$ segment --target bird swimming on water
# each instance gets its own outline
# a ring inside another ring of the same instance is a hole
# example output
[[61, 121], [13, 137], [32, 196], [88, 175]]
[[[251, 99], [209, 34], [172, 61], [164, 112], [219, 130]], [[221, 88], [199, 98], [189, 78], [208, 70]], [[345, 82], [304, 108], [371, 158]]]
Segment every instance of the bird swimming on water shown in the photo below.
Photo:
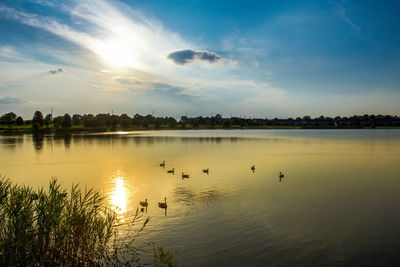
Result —
[[168, 208], [167, 207], [166, 197], [163, 199], [166, 201], [162, 202], [159, 202], [158, 204], [160, 208], [164, 209]]
[[165, 167], [165, 160], [162, 161], [164, 162], [160, 163], [160, 167]]
[[144, 207], [147, 207], [148, 205], [147, 199], [146, 197], [145, 201], [140, 201], [140, 205]]
[[255, 171], [255, 167], [254, 163], [251, 167], [251, 169], [254, 173]]
[[169, 173], [173, 173], [174, 175], [174, 168], [171, 168], [173, 169], [166, 171]]
[[182, 171], [182, 178], [189, 178], [189, 174], [184, 174]]
[[205, 173], [209, 174], [209, 168], [205, 169], [203, 169], [203, 173]]

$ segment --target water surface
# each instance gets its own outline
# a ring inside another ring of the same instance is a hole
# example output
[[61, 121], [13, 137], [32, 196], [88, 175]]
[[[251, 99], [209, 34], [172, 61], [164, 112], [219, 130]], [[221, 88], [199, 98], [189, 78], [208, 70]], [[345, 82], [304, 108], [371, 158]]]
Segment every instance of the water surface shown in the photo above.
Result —
[[[65, 136], [0, 136], [0, 174], [11, 177], [13, 181], [37, 187], [47, 185], [50, 178], [56, 176], [65, 187], [77, 182], [84, 186], [94, 186], [109, 195], [110, 205], [117, 209], [122, 220], [129, 220], [136, 210], [140, 201], [147, 198], [149, 203], [146, 215], [152, 217], [139, 242], [153, 241], [177, 252], [179, 263], [184, 266], [216, 266], [217, 260], [224, 266], [359, 265], [397, 265], [400, 261], [399, 249], [400, 231], [398, 227], [400, 223], [400, 130], [200, 130], [196, 131], [157, 131]], [[166, 213], [156, 205], [167, 197], [168, 208]], [[191, 178], [182, 180], [181, 172], [188, 173]], [[159, 166], [163, 159], [167, 162], [165, 169]], [[257, 168], [254, 173], [249, 169], [254, 163]], [[210, 169], [209, 176], [201, 171], [206, 168]], [[175, 168], [175, 174], [166, 173], [171, 168]], [[279, 172], [285, 175], [279, 180]]]

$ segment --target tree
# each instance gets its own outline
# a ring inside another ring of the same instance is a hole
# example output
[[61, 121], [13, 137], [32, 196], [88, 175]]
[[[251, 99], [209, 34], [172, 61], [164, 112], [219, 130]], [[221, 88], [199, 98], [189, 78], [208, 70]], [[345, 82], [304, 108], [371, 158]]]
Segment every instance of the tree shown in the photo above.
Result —
[[17, 115], [15, 113], [11, 112], [5, 114], [0, 117], [0, 124], [2, 124], [9, 125], [9, 126], [16, 121]]
[[48, 128], [51, 123], [53, 119], [52, 116], [52, 114], [48, 114], [45, 116], [44, 123]]
[[63, 121], [63, 117], [62, 116], [58, 116], [54, 118], [53, 121], [54, 126], [57, 128], [61, 126]]
[[154, 123], [154, 127], [157, 129], [159, 129], [161, 126], [161, 124], [159, 120], [156, 120]]
[[44, 121], [42, 113], [40, 111], [36, 111], [34, 114], [32, 121], [32, 124], [38, 123], [41, 126], [39, 127], [43, 127]]
[[82, 116], [78, 114], [74, 114], [72, 117], [72, 121], [73, 125], [81, 125], [82, 123]]
[[171, 128], [175, 128], [177, 124], [176, 120], [172, 118], [172, 121], [170, 118], [169, 123], [169, 127]]
[[16, 120], [16, 124], [19, 125], [19, 126], [24, 124], [23, 118], [20, 116], [18, 116]]
[[228, 119], [227, 119], [223, 121], [223, 127], [226, 128], [230, 128], [231, 126], [231, 121]]
[[149, 122], [148, 124], [147, 120], [143, 120], [142, 122], [142, 126], [145, 128], [148, 128], [149, 126]]
[[62, 127], [65, 128], [71, 128], [72, 124], [72, 119], [70, 115], [69, 114], [65, 114], [62, 122]]
[[128, 128], [132, 123], [132, 119], [126, 114], [122, 114], [119, 119], [119, 122], [122, 128]]

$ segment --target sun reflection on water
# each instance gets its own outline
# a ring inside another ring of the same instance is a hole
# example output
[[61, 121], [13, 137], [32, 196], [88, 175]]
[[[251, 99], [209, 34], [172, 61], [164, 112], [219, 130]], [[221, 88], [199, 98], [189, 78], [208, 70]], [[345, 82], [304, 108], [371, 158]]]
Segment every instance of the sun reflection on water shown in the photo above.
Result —
[[112, 177], [112, 190], [110, 195], [111, 203], [118, 215], [123, 216], [123, 215], [127, 210], [127, 201], [128, 203], [127, 194], [127, 187], [125, 183], [125, 179], [127, 178], [122, 175], [120, 170], [118, 170], [115, 176]]

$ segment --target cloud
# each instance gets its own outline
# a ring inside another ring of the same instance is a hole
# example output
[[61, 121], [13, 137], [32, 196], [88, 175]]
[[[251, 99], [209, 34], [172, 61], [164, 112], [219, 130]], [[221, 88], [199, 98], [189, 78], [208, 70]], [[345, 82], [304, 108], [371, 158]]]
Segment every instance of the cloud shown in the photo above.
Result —
[[184, 88], [175, 86], [169, 84], [163, 83], [158, 83], [156, 82], [151, 84], [152, 90], [145, 90], [146, 96], [154, 96], [166, 98], [171, 99], [176, 102], [183, 101], [189, 103], [189, 102], [193, 102], [195, 98], [200, 98], [188, 94], [186, 93]]
[[23, 60], [20, 56], [19, 54], [13, 47], [9, 46], [0, 46], [0, 61], [19, 61]]
[[188, 49], [186, 50], [182, 50], [173, 52], [169, 54], [167, 58], [171, 60], [176, 64], [180, 65], [184, 65], [190, 63], [195, 60], [203, 61], [209, 63], [215, 63], [221, 60], [222, 58], [218, 54], [204, 50], [203, 51], [199, 50], [194, 50]]
[[119, 83], [123, 85], [139, 85], [143, 83], [139, 81], [138, 81], [131, 77], [127, 78], [122, 77], [118, 76], [114, 77], [112, 79]]
[[16, 104], [24, 102], [20, 100], [21, 99], [10, 97], [2, 97], [4, 98], [0, 98], [0, 104]]
[[52, 2], [47, 0], [31, 0], [32, 3], [33, 1], [33, 3], [45, 6], [53, 7], [56, 5]]
[[56, 70], [50, 70], [49, 73], [52, 74], [56, 74], [64, 72], [63, 71], [63, 69], [59, 68]]
[[340, 18], [345, 22], [358, 34], [360, 34], [360, 27], [351, 20], [348, 16], [345, 8], [341, 5], [337, 3], [331, 3], [336, 6], [338, 10]]

